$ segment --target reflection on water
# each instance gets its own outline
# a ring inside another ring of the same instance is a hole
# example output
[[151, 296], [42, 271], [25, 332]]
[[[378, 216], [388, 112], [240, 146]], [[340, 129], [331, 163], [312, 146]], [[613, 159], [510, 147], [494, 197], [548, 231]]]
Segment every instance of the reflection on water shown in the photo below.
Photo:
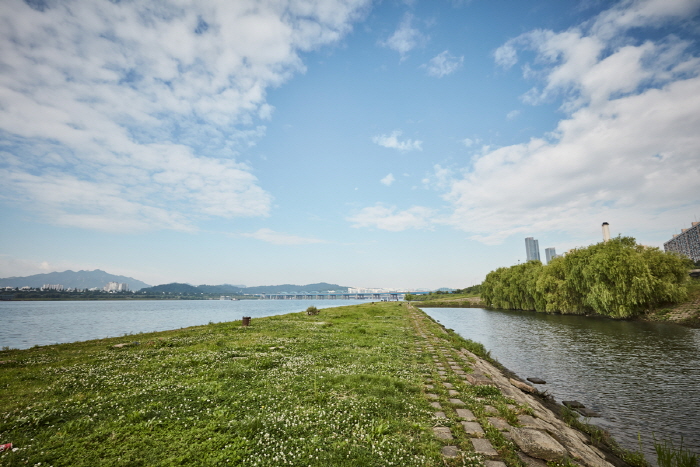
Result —
[[695, 453], [700, 453], [700, 330], [668, 324], [632, 322], [564, 315], [552, 315], [530, 312], [435, 308], [424, 310], [432, 317], [466, 338], [482, 343], [500, 363], [523, 378], [539, 377], [548, 382], [540, 389], [545, 389], [559, 401], [573, 399], [600, 413], [603, 417], [590, 420], [611, 432], [621, 445], [629, 449], [638, 449], [637, 434], [641, 435], [644, 452], [648, 460], [655, 460], [652, 435], [659, 439], [672, 439], [677, 446], [683, 436], [683, 444]]

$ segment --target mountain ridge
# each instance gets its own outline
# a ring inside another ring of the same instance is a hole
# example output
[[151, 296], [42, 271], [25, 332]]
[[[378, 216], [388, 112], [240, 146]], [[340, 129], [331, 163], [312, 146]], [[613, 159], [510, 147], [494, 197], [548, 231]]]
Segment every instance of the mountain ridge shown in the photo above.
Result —
[[91, 271], [85, 270], [76, 271], [68, 270], [61, 272], [56, 272], [44, 273], [21, 277], [15, 276], [7, 278], [0, 278], [0, 287], [26, 287], [39, 288], [46, 284], [58, 284], [62, 285], [66, 288], [85, 289], [94, 288], [102, 288], [111, 282], [127, 283], [131, 291], [137, 291], [151, 286], [150, 285], [131, 277], [111, 274], [99, 269], [96, 269]]

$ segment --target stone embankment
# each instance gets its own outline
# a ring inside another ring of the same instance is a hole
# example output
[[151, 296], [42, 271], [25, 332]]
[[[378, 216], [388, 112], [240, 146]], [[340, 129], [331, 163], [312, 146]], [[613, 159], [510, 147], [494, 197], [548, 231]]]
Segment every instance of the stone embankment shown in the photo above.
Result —
[[484, 457], [486, 467], [505, 467], [505, 458], [514, 454], [528, 467], [546, 467], [546, 461], [564, 462], [571, 461], [586, 467], [613, 467], [603, 452], [591, 444], [587, 436], [563, 422], [536, 397], [534, 387], [508, 377], [495, 366], [464, 348], [455, 348], [447, 337], [447, 332], [421, 312], [410, 306], [411, 319], [421, 340], [417, 350], [421, 355], [427, 353], [433, 362], [425, 380], [425, 394], [435, 411], [434, 435], [443, 442], [442, 452], [446, 460], [477, 454]]

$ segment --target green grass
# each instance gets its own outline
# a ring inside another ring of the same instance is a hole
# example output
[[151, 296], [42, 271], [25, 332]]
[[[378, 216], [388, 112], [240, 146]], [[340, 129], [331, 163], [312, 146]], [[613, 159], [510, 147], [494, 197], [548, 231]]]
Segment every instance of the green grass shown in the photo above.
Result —
[[[0, 454], [0, 465], [84, 466], [107, 465], [303, 465], [308, 466], [441, 465], [440, 444], [432, 434], [432, 412], [422, 392], [424, 364], [416, 359], [414, 334], [403, 304], [379, 303], [323, 310], [319, 315], [308, 316], [305, 312], [252, 320], [250, 327], [241, 327], [240, 322], [220, 323], [166, 332], [0, 352], [0, 390], [3, 396], [0, 411], [0, 443], [13, 442], [16, 450]], [[113, 344], [138, 341], [137, 345], [114, 349]]]
[[660, 467], [697, 467], [700, 456], [684, 448], [682, 438], [679, 448], [675, 447], [672, 441], [668, 440], [659, 441], [654, 438], [654, 446], [657, 456], [657, 462]]

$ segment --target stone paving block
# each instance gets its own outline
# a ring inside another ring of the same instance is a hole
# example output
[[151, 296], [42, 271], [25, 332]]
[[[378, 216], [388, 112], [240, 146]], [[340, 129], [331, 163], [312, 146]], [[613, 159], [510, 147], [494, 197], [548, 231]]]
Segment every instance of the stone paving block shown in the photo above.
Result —
[[447, 375], [446, 371], [441, 370], [437, 372], [439, 373], [438, 374], [441, 376], [445, 376]]
[[458, 362], [448, 360], [447, 364], [448, 363], [450, 365], [456, 365], [457, 363]]
[[477, 419], [476, 418], [472, 412], [472, 411], [468, 409], [467, 409], [460, 408], [456, 409], [457, 416], [467, 421], [474, 421]]
[[426, 384], [425, 387], [427, 389], [434, 389], [434, 385], [430, 384]]
[[430, 404], [433, 408], [440, 409], [442, 408], [440, 403], [438, 402], [430, 402]]
[[487, 405], [484, 406], [484, 411], [488, 414], [495, 414], [497, 415], [499, 413], [497, 409], [491, 406]]
[[443, 457], [450, 458], [455, 458], [459, 457], [460, 453], [457, 447], [455, 446], [443, 446], [441, 450]]
[[434, 413], [434, 418], [446, 419], [447, 418], [445, 413], [441, 411], [439, 411]]
[[504, 462], [500, 461], [490, 460], [486, 460], [484, 464], [485, 466], [486, 467], [506, 467], [506, 465]]
[[463, 369], [459, 366], [455, 365], [450, 365], [450, 368], [454, 371], [460, 371]]
[[444, 382], [442, 383], [444, 387], [450, 389], [454, 388], [454, 385], [448, 382]]
[[460, 395], [459, 391], [454, 390], [450, 389], [449, 391], [448, 389], [448, 395], [451, 396], [458, 396]]
[[497, 451], [493, 447], [489, 440], [482, 438], [472, 438], [471, 441], [473, 446], [476, 453], [481, 454], [488, 457], [494, 457], [498, 455]]
[[506, 420], [500, 418], [494, 417], [488, 417], [488, 420], [491, 425], [495, 428], [501, 431], [506, 431], [510, 430], [511, 427]]
[[434, 427], [433, 430], [436, 437], [440, 439], [453, 439], [452, 433], [448, 427]]
[[466, 375], [466, 374], [463, 370], [459, 369], [454, 369], [455, 374], [462, 376], [462, 375]]
[[426, 393], [426, 397], [429, 399], [435, 399], [433, 400], [439, 399], [439, 396], [437, 394], [431, 393]]
[[449, 401], [450, 404], [455, 405], [463, 406], [466, 405], [464, 402], [459, 399], [455, 398], [450, 398]]
[[482, 428], [478, 422], [472, 421], [463, 421], [462, 424], [466, 432], [470, 436], [475, 437], [480, 437], [484, 436], [484, 432]]

